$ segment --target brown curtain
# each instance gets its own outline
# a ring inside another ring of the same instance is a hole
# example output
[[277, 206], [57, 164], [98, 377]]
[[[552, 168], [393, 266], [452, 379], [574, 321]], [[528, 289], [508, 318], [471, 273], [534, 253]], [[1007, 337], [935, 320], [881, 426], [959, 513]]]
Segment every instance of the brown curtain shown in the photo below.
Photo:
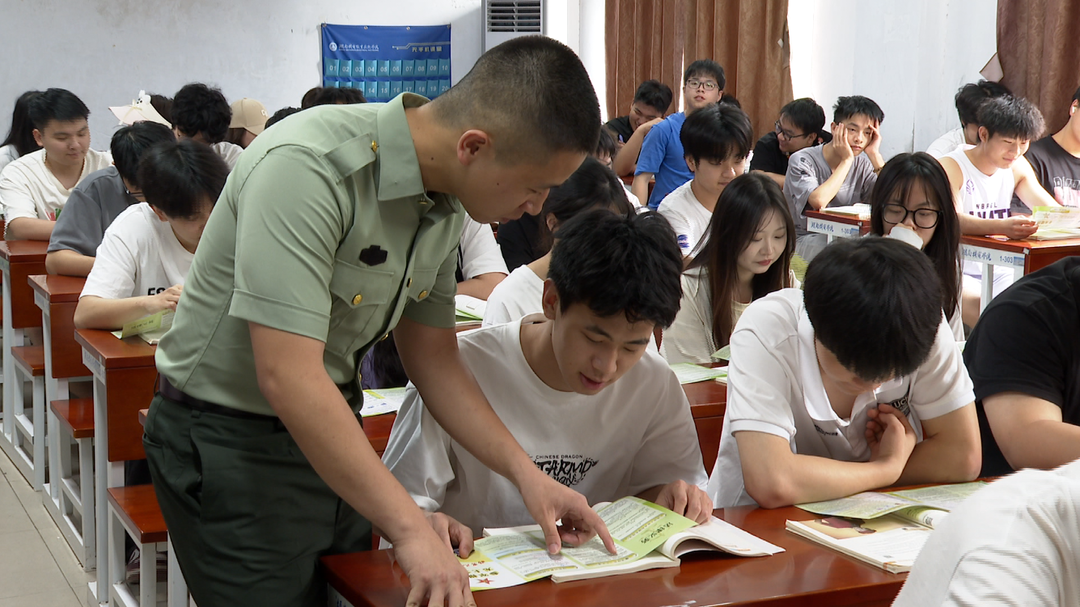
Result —
[[649, 79], [657, 79], [671, 87], [674, 95], [670, 111], [677, 111], [681, 106], [681, 82], [685, 33], [685, 0], [606, 0], [606, 50], [607, 112], [610, 117], [625, 115], [628, 111], [638, 84]]
[[724, 67], [726, 79], [725, 93], [735, 96], [751, 119], [755, 132], [755, 139], [770, 131], [781, 107], [792, 99], [787, 22], [788, 0], [685, 0], [687, 5], [686, 64], [700, 58], [711, 58]]
[[1080, 0], [997, 0], [997, 48], [1003, 74], [1002, 82], [1016, 94], [1027, 98], [1041, 109], [1047, 126], [1047, 135], [1060, 130], [1069, 119], [1068, 110], [1072, 97], [1080, 83]]

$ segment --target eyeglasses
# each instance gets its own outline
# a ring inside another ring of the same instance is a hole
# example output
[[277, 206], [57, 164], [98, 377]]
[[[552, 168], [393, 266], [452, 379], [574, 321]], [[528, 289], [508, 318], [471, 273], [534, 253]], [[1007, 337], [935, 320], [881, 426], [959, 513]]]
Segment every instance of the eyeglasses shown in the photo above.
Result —
[[899, 224], [904, 222], [909, 214], [913, 216], [915, 226], [925, 229], [929, 229], [935, 227], [939, 220], [942, 212], [937, 210], [923, 208], [912, 211], [901, 205], [893, 204], [885, 204], [882, 216], [884, 222], [891, 224]]
[[777, 120], [774, 124], [775, 133], [780, 136], [781, 136], [786, 140], [791, 140], [797, 138], [804, 137], [812, 133], [795, 134], [783, 128], [779, 120]]
[[145, 202], [145, 196], [141, 190], [137, 190], [133, 191], [129, 189], [125, 186], [125, 192], [130, 196], [141, 202]]
[[691, 79], [686, 82], [686, 87], [690, 89], [695, 90], [699, 88], [703, 88], [707, 91], [712, 91], [717, 89], [718, 85], [716, 82], [708, 80], [704, 80]]

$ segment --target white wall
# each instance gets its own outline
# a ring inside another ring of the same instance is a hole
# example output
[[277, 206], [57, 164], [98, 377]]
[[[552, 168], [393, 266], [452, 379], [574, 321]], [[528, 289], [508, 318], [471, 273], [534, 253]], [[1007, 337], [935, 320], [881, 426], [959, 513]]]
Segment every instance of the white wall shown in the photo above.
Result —
[[25, 90], [55, 86], [73, 90], [91, 109], [92, 147], [105, 150], [117, 123], [106, 107], [130, 103], [141, 89], [171, 96], [187, 81], [204, 81], [218, 85], [230, 102], [245, 96], [261, 100], [270, 112], [287, 105], [298, 106], [303, 92], [321, 82], [319, 25], [323, 23], [375, 25], [426, 25], [451, 24], [452, 48], [452, 75], [455, 81], [465, 74], [481, 53], [481, 0], [234, 0], [227, 2], [209, 0], [0, 0], [0, 38], [4, 45], [2, 76], [0, 82], [0, 137], [6, 134], [15, 98]]
[[886, 158], [901, 151], [923, 150], [939, 135], [959, 126], [952, 97], [961, 84], [979, 79], [979, 71], [996, 51], [996, 3], [985, 0], [877, 0], [871, 3], [854, 0], [790, 0], [789, 23], [793, 88], [796, 97], [809, 96], [820, 102], [831, 120], [832, 106], [839, 95], [862, 94], [875, 100], [884, 110], [882, 153]]

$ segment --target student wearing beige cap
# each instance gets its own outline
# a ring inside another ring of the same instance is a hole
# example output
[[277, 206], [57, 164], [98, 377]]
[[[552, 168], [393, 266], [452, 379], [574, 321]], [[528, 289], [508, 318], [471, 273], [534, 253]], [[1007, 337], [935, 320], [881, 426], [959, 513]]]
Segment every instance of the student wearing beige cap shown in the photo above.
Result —
[[264, 129], [269, 116], [267, 111], [262, 103], [256, 100], [248, 98], [243, 98], [231, 104], [232, 116], [226, 140], [245, 149]]

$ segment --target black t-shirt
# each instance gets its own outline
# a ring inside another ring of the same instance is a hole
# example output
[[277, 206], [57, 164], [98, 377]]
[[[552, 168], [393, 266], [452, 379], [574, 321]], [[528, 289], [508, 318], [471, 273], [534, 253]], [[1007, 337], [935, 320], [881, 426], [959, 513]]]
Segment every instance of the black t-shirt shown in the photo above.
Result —
[[[786, 176], [790, 156], [782, 151], [779, 146], [777, 134], [774, 132], [770, 132], [760, 138], [754, 147], [752, 159], [750, 165], [750, 170], [757, 170]], [[819, 131], [818, 136], [818, 141], [828, 143], [832, 138], [831, 133]], [[813, 145], [820, 145], [819, 142]]]
[[965, 346], [964, 359], [973, 382], [983, 448], [982, 477], [1010, 473], [1012, 469], [999, 448], [989, 425], [982, 404], [983, 399], [1003, 392], [1016, 391], [1048, 401], [1060, 407], [1064, 422], [1080, 426], [1080, 257], [1069, 257], [1024, 277], [992, 301], [981, 315]]
[[780, 150], [777, 134], [771, 131], [759, 139], [754, 147], [752, 159], [750, 165], [750, 169], [783, 175], [786, 175], [789, 160], [789, 156]]
[[615, 134], [617, 141], [624, 143], [630, 139], [634, 131], [630, 124], [629, 117], [628, 115], [611, 119], [604, 125], [613, 131]]
[[497, 231], [497, 240], [506, 264], [509, 271], [538, 259], [546, 253], [541, 246], [541, 240], [539, 218], [525, 213], [521, 218], [500, 225]]
[[[1031, 144], [1025, 156], [1031, 165], [1042, 187], [1053, 196], [1058, 203], [1065, 206], [1080, 207], [1080, 159], [1068, 153], [1050, 135]], [[1011, 207], [1013, 213], [1030, 213], [1030, 209], [1014, 194]]]

